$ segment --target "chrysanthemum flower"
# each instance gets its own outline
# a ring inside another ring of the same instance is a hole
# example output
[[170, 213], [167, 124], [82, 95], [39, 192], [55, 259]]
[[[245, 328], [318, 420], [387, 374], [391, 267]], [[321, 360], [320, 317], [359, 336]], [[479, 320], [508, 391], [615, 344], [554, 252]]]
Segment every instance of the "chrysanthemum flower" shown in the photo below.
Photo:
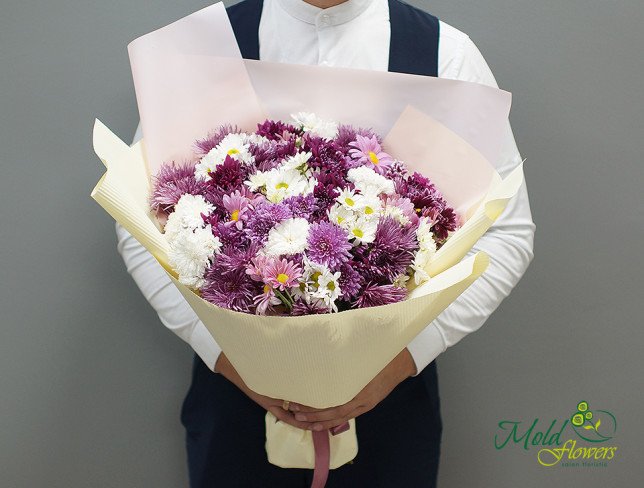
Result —
[[393, 163], [393, 158], [388, 154], [384, 152], [375, 136], [369, 138], [357, 135], [355, 141], [348, 144], [353, 148], [349, 152], [350, 157], [362, 164], [372, 168], [379, 173], [383, 173], [386, 167]]
[[297, 316], [320, 314], [325, 314], [330, 311], [328, 306], [326, 306], [322, 300], [315, 299], [308, 301], [301, 299], [295, 301], [291, 313], [292, 315]]
[[307, 254], [311, 261], [328, 266], [331, 270], [335, 271], [352, 256], [348, 251], [353, 247], [348, 240], [349, 236], [346, 230], [335, 224], [323, 221], [312, 225], [309, 228], [307, 243]]
[[267, 315], [268, 313], [273, 311], [273, 307], [281, 304], [282, 302], [275, 294], [274, 290], [269, 284], [264, 284], [263, 288], [262, 293], [254, 297], [254, 303], [256, 307], [255, 313], [258, 315]]
[[345, 207], [350, 210], [357, 210], [362, 208], [363, 202], [363, 196], [355, 191], [348, 188], [343, 188], [340, 192], [336, 199], [336, 201]]
[[195, 142], [195, 152], [202, 157], [209, 153], [213, 149], [219, 145], [226, 136], [232, 133], [240, 133], [241, 130], [231, 125], [223, 125], [216, 130], [212, 132], [205, 138]]
[[185, 194], [179, 200], [175, 206], [175, 211], [169, 215], [168, 220], [164, 228], [165, 235], [170, 240], [177, 234], [185, 230], [193, 230], [197, 228], [201, 228], [205, 225], [203, 216], [207, 216], [214, 210], [214, 206], [206, 201], [203, 196], [197, 195]]
[[273, 203], [279, 203], [285, 198], [290, 196], [301, 195], [312, 191], [308, 179], [297, 170], [276, 168], [267, 173], [266, 180], [266, 198]]
[[205, 191], [205, 186], [203, 182], [197, 181], [194, 177], [194, 163], [189, 163], [178, 164], [173, 163], [162, 165], [158, 173], [153, 178], [153, 189], [150, 200], [150, 205], [153, 210], [162, 212], [166, 214], [170, 214], [183, 194], [203, 195]]
[[291, 211], [293, 217], [300, 217], [309, 220], [318, 209], [315, 197], [311, 193], [306, 195], [300, 195], [289, 197], [283, 200], [282, 204], [288, 207]]
[[268, 238], [264, 247], [264, 252], [270, 256], [291, 255], [301, 253], [306, 249], [307, 239], [309, 228], [309, 224], [307, 220], [302, 218], [291, 218], [283, 221], [274, 226], [268, 233]]
[[419, 221], [413, 203], [407, 198], [395, 194], [383, 197], [384, 209], [383, 216], [391, 217], [398, 221], [402, 225], [406, 225], [410, 223], [416, 224]]
[[261, 285], [254, 281], [247, 275], [243, 269], [234, 270], [230, 272], [225, 272], [218, 266], [214, 266], [206, 273], [206, 283], [201, 291], [202, 298], [220, 307], [229, 309], [241, 312], [252, 313], [254, 308], [254, 298], [258, 293], [258, 289]]
[[256, 207], [254, 211], [250, 213], [246, 222], [246, 226], [244, 230], [251, 239], [258, 243], [263, 243], [267, 238], [270, 231], [274, 226], [283, 221], [292, 217], [291, 211], [287, 206], [280, 204], [265, 203]]
[[225, 195], [223, 198], [223, 205], [229, 215], [230, 220], [228, 222], [229, 225], [234, 225], [239, 229], [243, 228], [243, 224], [251, 210], [250, 200], [239, 191], [236, 191], [229, 195]]
[[291, 288], [297, 286], [298, 280], [302, 275], [302, 270], [297, 264], [292, 261], [285, 259], [271, 259], [266, 262], [262, 275], [263, 274], [264, 283], [276, 289], [283, 291]]
[[213, 255], [217, 253], [221, 247], [221, 242], [212, 233], [211, 227], [209, 225], [204, 228], [186, 229], [173, 235], [169, 241], [170, 247], [168, 255], [170, 264], [177, 273], [179, 281], [183, 284], [190, 287], [198, 289], [204, 285], [205, 281], [203, 277], [206, 270], [210, 265], [210, 260]]
[[352, 182], [359, 191], [364, 195], [368, 195], [377, 196], [383, 193], [389, 195], [394, 193], [394, 182], [378, 173], [368, 166], [361, 166], [359, 167], [350, 169], [347, 174], [348, 181]]
[[355, 245], [366, 244], [373, 242], [375, 238], [378, 225], [378, 222], [370, 219], [358, 219], [351, 222], [348, 227], [349, 236], [353, 241]]
[[296, 126], [305, 132], [311, 133], [325, 139], [330, 140], [336, 137], [338, 129], [337, 125], [335, 122], [323, 119], [312, 113], [301, 112], [290, 115], [294, 121]]
[[329, 221], [340, 226], [347, 230], [358, 217], [357, 213], [338, 203], [335, 203], [328, 211], [328, 217]]
[[202, 180], [207, 180], [210, 173], [214, 172], [218, 165], [224, 164], [224, 162], [228, 157], [243, 163], [250, 163], [254, 160], [249, 150], [249, 145], [246, 141], [246, 135], [242, 133], [230, 133], [222, 139], [222, 141], [214, 148], [209, 151], [199, 162], [195, 167], [195, 178]]
[[401, 288], [390, 284], [385, 285], [369, 284], [360, 294], [358, 298], [354, 301], [353, 306], [357, 308], [362, 308], [385, 305], [398, 302], [403, 300], [406, 298], [407, 292], [405, 288]]
[[341, 273], [339, 271], [334, 273], [327, 270], [317, 278], [317, 289], [312, 293], [311, 297], [321, 300], [332, 310], [337, 312], [336, 300], [343, 294], [339, 282]]

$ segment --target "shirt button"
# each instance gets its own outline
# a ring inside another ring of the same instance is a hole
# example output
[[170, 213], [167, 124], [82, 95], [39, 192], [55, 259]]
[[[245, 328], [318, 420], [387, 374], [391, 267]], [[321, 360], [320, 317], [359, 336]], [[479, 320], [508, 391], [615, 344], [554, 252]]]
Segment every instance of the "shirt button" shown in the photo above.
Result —
[[326, 14], [325, 14], [321, 16], [320, 24], [323, 25], [329, 25], [330, 21], [330, 16]]

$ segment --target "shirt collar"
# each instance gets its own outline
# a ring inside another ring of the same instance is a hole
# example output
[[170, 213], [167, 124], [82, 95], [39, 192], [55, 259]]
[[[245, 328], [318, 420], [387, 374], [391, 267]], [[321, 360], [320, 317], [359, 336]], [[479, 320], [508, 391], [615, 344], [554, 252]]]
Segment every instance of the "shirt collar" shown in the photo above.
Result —
[[322, 9], [309, 4], [302, 0], [277, 0], [281, 7], [285, 11], [293, 17], [303, 22], [311, 24], [316, 24], [323, 23], [327, 25], [339, 25], [350, 21], [356, 18], [365, 11], [372, 1], [368, 0], [349, 0], [336, 6], [325, 9]]

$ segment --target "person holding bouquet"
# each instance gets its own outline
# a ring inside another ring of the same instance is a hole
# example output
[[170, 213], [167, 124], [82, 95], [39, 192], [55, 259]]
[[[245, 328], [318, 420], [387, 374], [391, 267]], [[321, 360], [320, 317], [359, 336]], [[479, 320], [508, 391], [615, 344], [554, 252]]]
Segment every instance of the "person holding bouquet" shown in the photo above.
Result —
[[[247, 386], [157, 261], [124, 228], [117, 224], [118, 247], [128, 270], [165, 325], [191, 345], [196, 352], [191, 386], [182, 409], [182, 421], [186, 429], [190, 482], [191, 487], [305, 487], [311, 480], [312, 470], [278, 468], [267, 461], [265, 449], [264, 416], [267, 410], [281, 421], [302, 429], [317, 431], [339, 427], [352, 418], [360, 418], [356, 425], [360, 448], [355, 460], [330, 472], [328, 487], [368, 486], [421, 488], [436, 486], [442, 429], [435, 358], [468, 334], [478, 329], [519, 281], [533, 257], [534, 226], [525, 185], [472, 251], [487, 251], [492, 261], [486, 273], [430, 324], [350, 402], [327, 409], [317, 409], [258, 394]], [[227, 9], [243, 57], [285, 63], [320, 65], [398, 72], [454, 79], [496, 86], [496, 80], [470, 37], [424, 12], [396, 0], [247, 0]], [[508, 124], [501, 160], [492, 162], [503, 177], [522, 162]], [[139, 128], [135, 140], [142, 136]]]

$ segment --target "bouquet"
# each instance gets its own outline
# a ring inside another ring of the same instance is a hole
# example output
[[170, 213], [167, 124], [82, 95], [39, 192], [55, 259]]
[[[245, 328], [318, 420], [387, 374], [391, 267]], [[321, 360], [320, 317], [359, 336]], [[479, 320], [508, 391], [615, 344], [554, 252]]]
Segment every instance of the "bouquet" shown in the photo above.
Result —
[[371, 131], [320, 119], [313, 114], [298, 113], [291, 123], [267, 120], [259, 125], [255, 133], [245, 133], [224, 125], [196, 144], [197, 160], [180, 165], [165, 164], [155, 177], [150, 206], [166, 221], [165, 232], [169, 246], [168, 259], [180, 282], [198, 292], [202, 298], [220, 307], [260, 315], [307, 315], [391, 304], [407, 298], [407, 282], [412, 276], [415, 286], [428, 282], [429, 276], [425, 269], [438, 249], [458, 226], [456, 213], [429, 179], [416, 172], [409, 175], [404, 165], [383, 150], [381, 138]]
[[[522, 185], [521, 166], [502, 180], [489, 161], [497, 159], [511, 103], [508, 92], [469, 83], [405, 74], [269, 63], [242, 59], [223, 6], [216, 4], [130, 43], [129, 49], [144, 139], [130, 148], [97, 120], [94, 127], [94, 150], [107, 168], [91, 196], [153, 254], [220, 346], [249, 388], [260, 394], [321, 408], [344, 404], [351, 399], [485, 270], [488, 256], [470, 251]], [[268, 461], [282, 467], [333, 469], [353, 460], [358, 448], [353, 419], [348, 430], [335, 436], [317, 432], [331, 452], [324, 466], [316, 463], [313, 434], [277, 421], [270, 413], [266, 415]]]

